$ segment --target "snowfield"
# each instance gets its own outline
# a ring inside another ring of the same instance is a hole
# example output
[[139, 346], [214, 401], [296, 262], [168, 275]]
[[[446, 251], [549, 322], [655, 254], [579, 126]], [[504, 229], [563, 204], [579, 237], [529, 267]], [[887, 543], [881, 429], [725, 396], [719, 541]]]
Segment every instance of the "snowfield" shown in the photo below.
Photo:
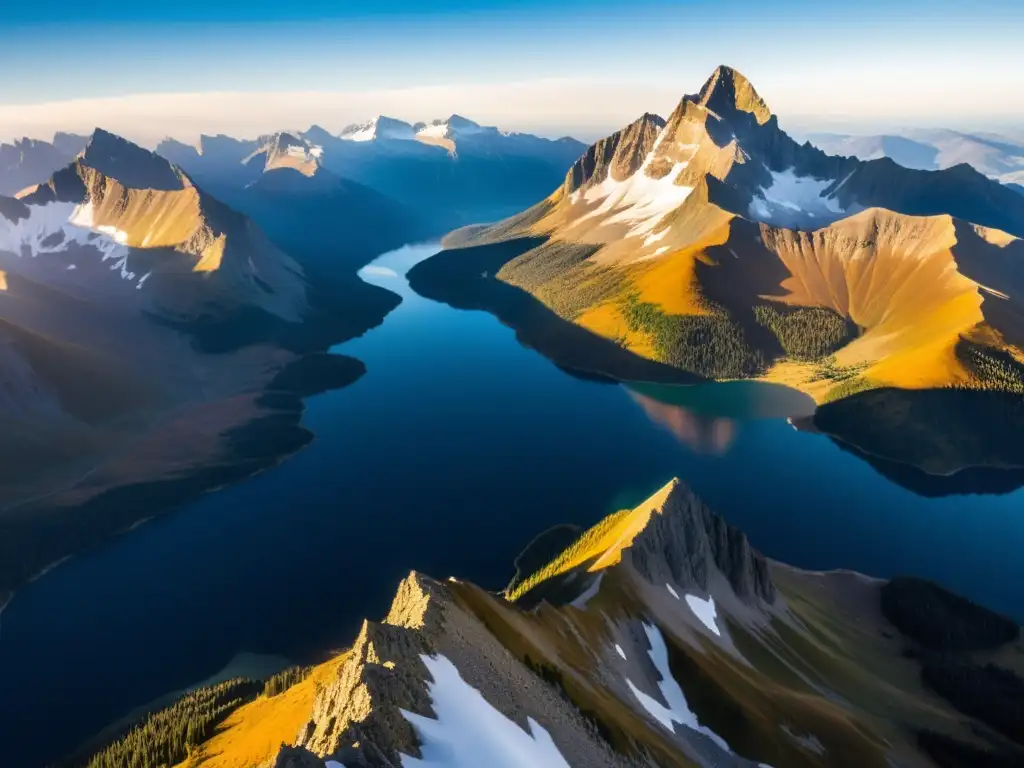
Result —
[[824, 191], [834, 184], [834, 180], [799, 176], [791, 169], [782, 172], [772, 172], [772, 184], [761, 190], [761, 194], [753, 199], [750, 205], [750, 215], [758, 221], [775, 226], [791, 228], [822, 228], [844, 216], [849, 212], [840, 207], [835, 195], [842, 183], [826, 197]]
[[570, 768], [547, 731], [531, 718], [527, 718], [529, 733], [494, 708], [477, 690], [463, 680], [454, 664], [441, 654], [434, 657], [423, 655], [422, 659], [433, 679], [428, 688], [437, 720], [402, 710], [402, 714], [416, 731], [421, 743], [422, 758], [400, 757], [403, 768], [524, 768]]

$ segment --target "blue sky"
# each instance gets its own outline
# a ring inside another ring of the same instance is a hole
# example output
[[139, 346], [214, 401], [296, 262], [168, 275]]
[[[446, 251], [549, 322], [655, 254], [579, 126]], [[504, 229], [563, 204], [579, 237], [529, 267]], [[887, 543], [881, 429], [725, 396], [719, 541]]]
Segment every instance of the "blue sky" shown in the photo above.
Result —
[[[564, 114], [524, 114], [524, 125], [544, 123], [550, 132], [614, 128], [623, 116], [615, 104], [590, 104], [605, 83], [651, 97], [650, 108], [665, 111], [684, 92], [696, 90], [717, 63], [729, 63], [747, 74], [775, 109], [795, 121], [818, 121], [823, 128], [859, 117], [866, 122], [899, 124], [976, 123], [978, 127], [1024, 124], [1024, 9], [1020, 0], [975, 0], [969, 3], [944, 0], [863, 0], [855, 3], [800, 0], [651, 0], [615, 1], [465, 0], [404, 2], [399, 0], [269, 1], [177, 0], [170, 2], [50, 0], [46, 4], [5, 3], [0, 26], [0, 105], [25, 105], [160, 93], [369, 93], [399, 89], [483, 87], [565, 80]], [[453, 91], [452, 101], [474, 105], [464, 91]], [[0, 109], [0, 120], [11, 121], [11, 110]], [[495, 106], [479, 100], [484, 115]]]

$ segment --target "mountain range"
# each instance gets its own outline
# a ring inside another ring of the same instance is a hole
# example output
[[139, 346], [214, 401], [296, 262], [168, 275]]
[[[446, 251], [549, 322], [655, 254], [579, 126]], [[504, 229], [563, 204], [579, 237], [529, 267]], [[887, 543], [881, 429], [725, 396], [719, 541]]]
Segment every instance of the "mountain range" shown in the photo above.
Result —
[[105, 131], [96, 130], [78, 155], [40, 184], [0, 200], [0, 509], [0, 604], [12, 588], [50, 564], [183, 500], [188, 494], [266, 466], [310, 439], [298, 424], [302, 393], [351, 382], [364, 371], [358, 360], [321, 355], [332, 344], [366, 331], [396, 305], [398, 297], [348, 276], [326, 284], [311, 284], [303, 264], [277, 247], [249, 217], [224, 204], [168, 160]]
[[[336, 136], [316, 125], [303, 132], [280, 133], [253, 140], [203, 136], [195, 147], [169, 139], [158, 146], [156, 151], [189, 172], [196, 179], [253, 216], [270, 232], [273, 218], [262, 210], [278, 201], [267, 201], [268, 193], [250, 190], [266, 174], [289, 168], [318, 183], [289, 180], [287, 187], [337, 187], [340, 176], [345, 201], [331, 207], [329, 217], [337, 226], [352, 222], [356, 231], [373, 231], [378, 252], [394, 245], [441, 234], [466, 223], [499, 219], [529, 204], [559, 180], [585, 146], [573, 139], [547, 140], [527, 134], [507, 133], [454, 115], [447, 119], [414, 125], [383, 116], [363, 124], [350, 126]], [[402, 223], [389, 229], [377, 225], [382, 217]], [[307, 225], [316, 226], [321, 217], [304, 213]], [[258, 203], [249, 200], [253, 195], [263, 198]]]
[[85, 147], [88, 141], [88, 137], [68, 133], [58, 132], [51, 142], [26, 138], [14, 142], [10, 144], [0, 143], [0, 195], [12, 196], [29, 186], [45, 181], [55, 172], [69, 164]]
[[928, 130], [918, 129], [895, 134], [861, 135], [829, 133], [813, 133], [806, 136], [816, 146], [832, 154], [851, 155], [866, 160], [888, 157], [904, 167], [923, 170], [942, 170], [966, 163], [985, 175], [1007, 184], [1024, 182], [1024, 142], [995, 134], [981, 133], [967, 133], [949, 130]]
[[629, 380], [682, 381], [759, 377], [799, 387], [821, 403], [875, 388], [921, 389], [951, 387], [1018, 392], [1024, 390], [1024, 326], [1020, 262], [1024, 257], [1024, 197], [963, 163], [937, 172], [906, 168], [887, 157], [871, 160], [832, 155], [791, 139], [746, 77], [724, 65], [714, 72], [697, 94], [685, 96], [667, 120], [649, 113], [587, 149], [553, 192], [529, 209], [498, 224], [465, 228], [446, 238], [447, 250], [410, 271], [410, 283], [422, 294], [460, 306], [488, 308], [517, 329], [524, 341], [567, 366]]
[[[578, 536], [541, 535], [518, 557], [516, 576], [502, 593], [493, 593], [454, 578], [441, 582], [414, 571], [401, 582], [384, 621], [365, 621], [350, 648], [313, 667], [288, 670], [265, 684], [237, 679], [191, 693], [180, 705], [152, 714], [130, 736], [109, 738], [89, 764], [103, 768], [157, 753], [185, 768], [240, 766], [267, 768], [461, 768], [542, 766], [546, 768], [745, 766], [925, 767], [1015, 766], [1024, 756], [1020, 702], [1024, 687], [1020, 626], [926, 581], [903, 577], [885, 581], [846, 571], [808, 572], [769, 560], [675, 479], [636, 507], [615, 513]], [[187, 753], [173, 741], [175, 729], [193, 734]]]

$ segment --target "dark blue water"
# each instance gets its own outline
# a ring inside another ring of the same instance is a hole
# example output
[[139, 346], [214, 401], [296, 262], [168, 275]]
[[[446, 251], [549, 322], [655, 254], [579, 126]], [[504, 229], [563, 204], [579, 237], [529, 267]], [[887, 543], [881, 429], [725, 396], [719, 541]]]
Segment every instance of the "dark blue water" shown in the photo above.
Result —
[[304, 422], [318, 435], [313, 445], [282, 465], [141, 527], [94, 552], [73, 559], [21, 590], [0, 618], [0, 765], [27, 768], [59, 753], [135, 706], [209, 676], [241, 651], [281, 654], [301, 661], [350, 642], [362, 617], [383, 617], [398, 580], [413, 568], [440, 577], [455, 575], [497, 588], [509, 578], [514, 555], [536, 534], [557, 522], [592, 523], [604, 514], [638, 501], [676, 475], [682, 478], [771, 557], [812, 569], [851, 568], [881, 576], [908, 572], [929, 577], [1023, 619], [1024, 494], [926, 499], [894, 484], [824, 436], [796, 431], [782, 416], [800, 412], [802, 401], [748, 384], [675, 398], [673, 406], [618, 386], [577, 379], [516, 342], [513, 332], [485, 313], [457, 311], [413, 295], [400, 274], [434, 249], [417, 246], [383, 256], [365, 277], [403, 295], [403, 303], [380, 327], [338, 349], [366, 361], [369, 373], [349, 388], [310, 399]]

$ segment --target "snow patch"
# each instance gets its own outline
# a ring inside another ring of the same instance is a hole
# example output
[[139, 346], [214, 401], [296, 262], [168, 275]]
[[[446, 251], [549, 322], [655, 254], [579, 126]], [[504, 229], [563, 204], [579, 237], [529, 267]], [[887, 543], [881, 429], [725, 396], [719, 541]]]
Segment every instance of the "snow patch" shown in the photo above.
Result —
[[367, 125], [340, 136], [341, 139], [356, 142], [360, 142], [371, 141], [377, 138], [376, 127], [376, 123], [371, 123]]
[[[22, 257], [27, 249], [29, 257], [35, 258], [41, 254], [60, 253], [66, 251], [69, 244], [91, 247], [99, 251], [101, 263], [112, 262], [109, 269], [117, 273], [123, 280], [136, 281], [137, 274], [129, 268], [128, 259], [130, 251], [127, 246], [128, 234], [114, 226], [95, 224], [93, 205], [90, 201], [80, 205], [57, 202], [29, 206], [30, 216], [15, 223], [0, 218], [0, 251], [8, 251]], [[67, 264], [64, 271], [77, 270], [77, 264]]]
[[640, 690], [627, 677], [626, 682], [633, 694], [648, 713], [664, 727], [671, 732], [676, 733], [674, 724], [678, 724], [708, 736], [714, 743], [727, 752], [731, 752], [726, 742], [710, 729], [700, 724], [696, 715], [689, 707], [682, 689], [672, 675], [669, 667], [667, 646], [659, 629], [655, 626], [644, 624], [644, 629], [651, 646], [649, 656], [661, 678], [658, 687], [668, 707]]
[[364, 142], [379, 139], [410, 140], [414, 138], [412, 126], [399, 120], [382, 116], [378, 116], [369, 122], [364, 124], [351, 126], [340, 135], [340, 139], [357, 142]]
[[669, 593], [678, 600], [680, 599], [679, 595], [675, 590], [670, 584], [666, 583], [666, 587]]
[[422, 655], [422, 659], [433, 680], [427, 687], [437, 720], [402, 710], [403, 715], [416, 731], [420, 741], [421, 759], [401, 755], [402, 768], [524, 768], [570, 768], [548, 733], [532, 718], [527, 718], [528, 733], [497, 710], [474, 688], [463, 680], [457, 668], [443, 655], [432, 656]]
[[[771, 172], [772, 181], [769, 186], [761, 189], [760, 194], [752, 200], [749, 210], [751, 216], [760, 221], [776, 226], [793, 227], [831, 223], [847, 213], [835, 198], [835, 191], [825, 197], [825, 190], [834, 184], [834, 179], [820, 179], [804, 176], [797, 176], [793, 168], [780, 172]], [[839, 186], [848, 182], [848, 175]]]
[[623, 660], [626, 660], [627, 658], [625, 653], [621, 646], [617, 644], [616, 643], [614, 647], [616, 651], [619, 654]]
[[580, 222], [597, 217], [605, 218], [602, 224], [615, 223], [625, 223], [631, 225], [626, 237], [645, 235], [645, 246], [665, 236], [664, 232], [654, 235], [653, 231], [665, 215], [679, 207], [692, 192], [692, 187], [678, 185], [676, 181], [689, 162], [684, 161], [675, 164], [668, 174], [659, 179], [655, 179], [648, 175], [648, 168], [657, 150], [657, 143], [640, 168], [625, 180], [617, 181], [609, 173], [603, 181], [587, 190], [583, 195], [583, 199], [591, 203], [601, 201], [599, 206], [581, 217]]
[[444, 139], [449, 138], [449, 127], [447, 123], [440, 123], [426, 126], [415, 134], [419, 137], [435, 139]]
[[717, 616], [717, 611], [714, 598], [710, 596], [705, 600], [693, 594], [687, 594], [685, 600], [690, 609], [702, 624], [717, 636], [721, 637], [721, 632], [716, 622]]

